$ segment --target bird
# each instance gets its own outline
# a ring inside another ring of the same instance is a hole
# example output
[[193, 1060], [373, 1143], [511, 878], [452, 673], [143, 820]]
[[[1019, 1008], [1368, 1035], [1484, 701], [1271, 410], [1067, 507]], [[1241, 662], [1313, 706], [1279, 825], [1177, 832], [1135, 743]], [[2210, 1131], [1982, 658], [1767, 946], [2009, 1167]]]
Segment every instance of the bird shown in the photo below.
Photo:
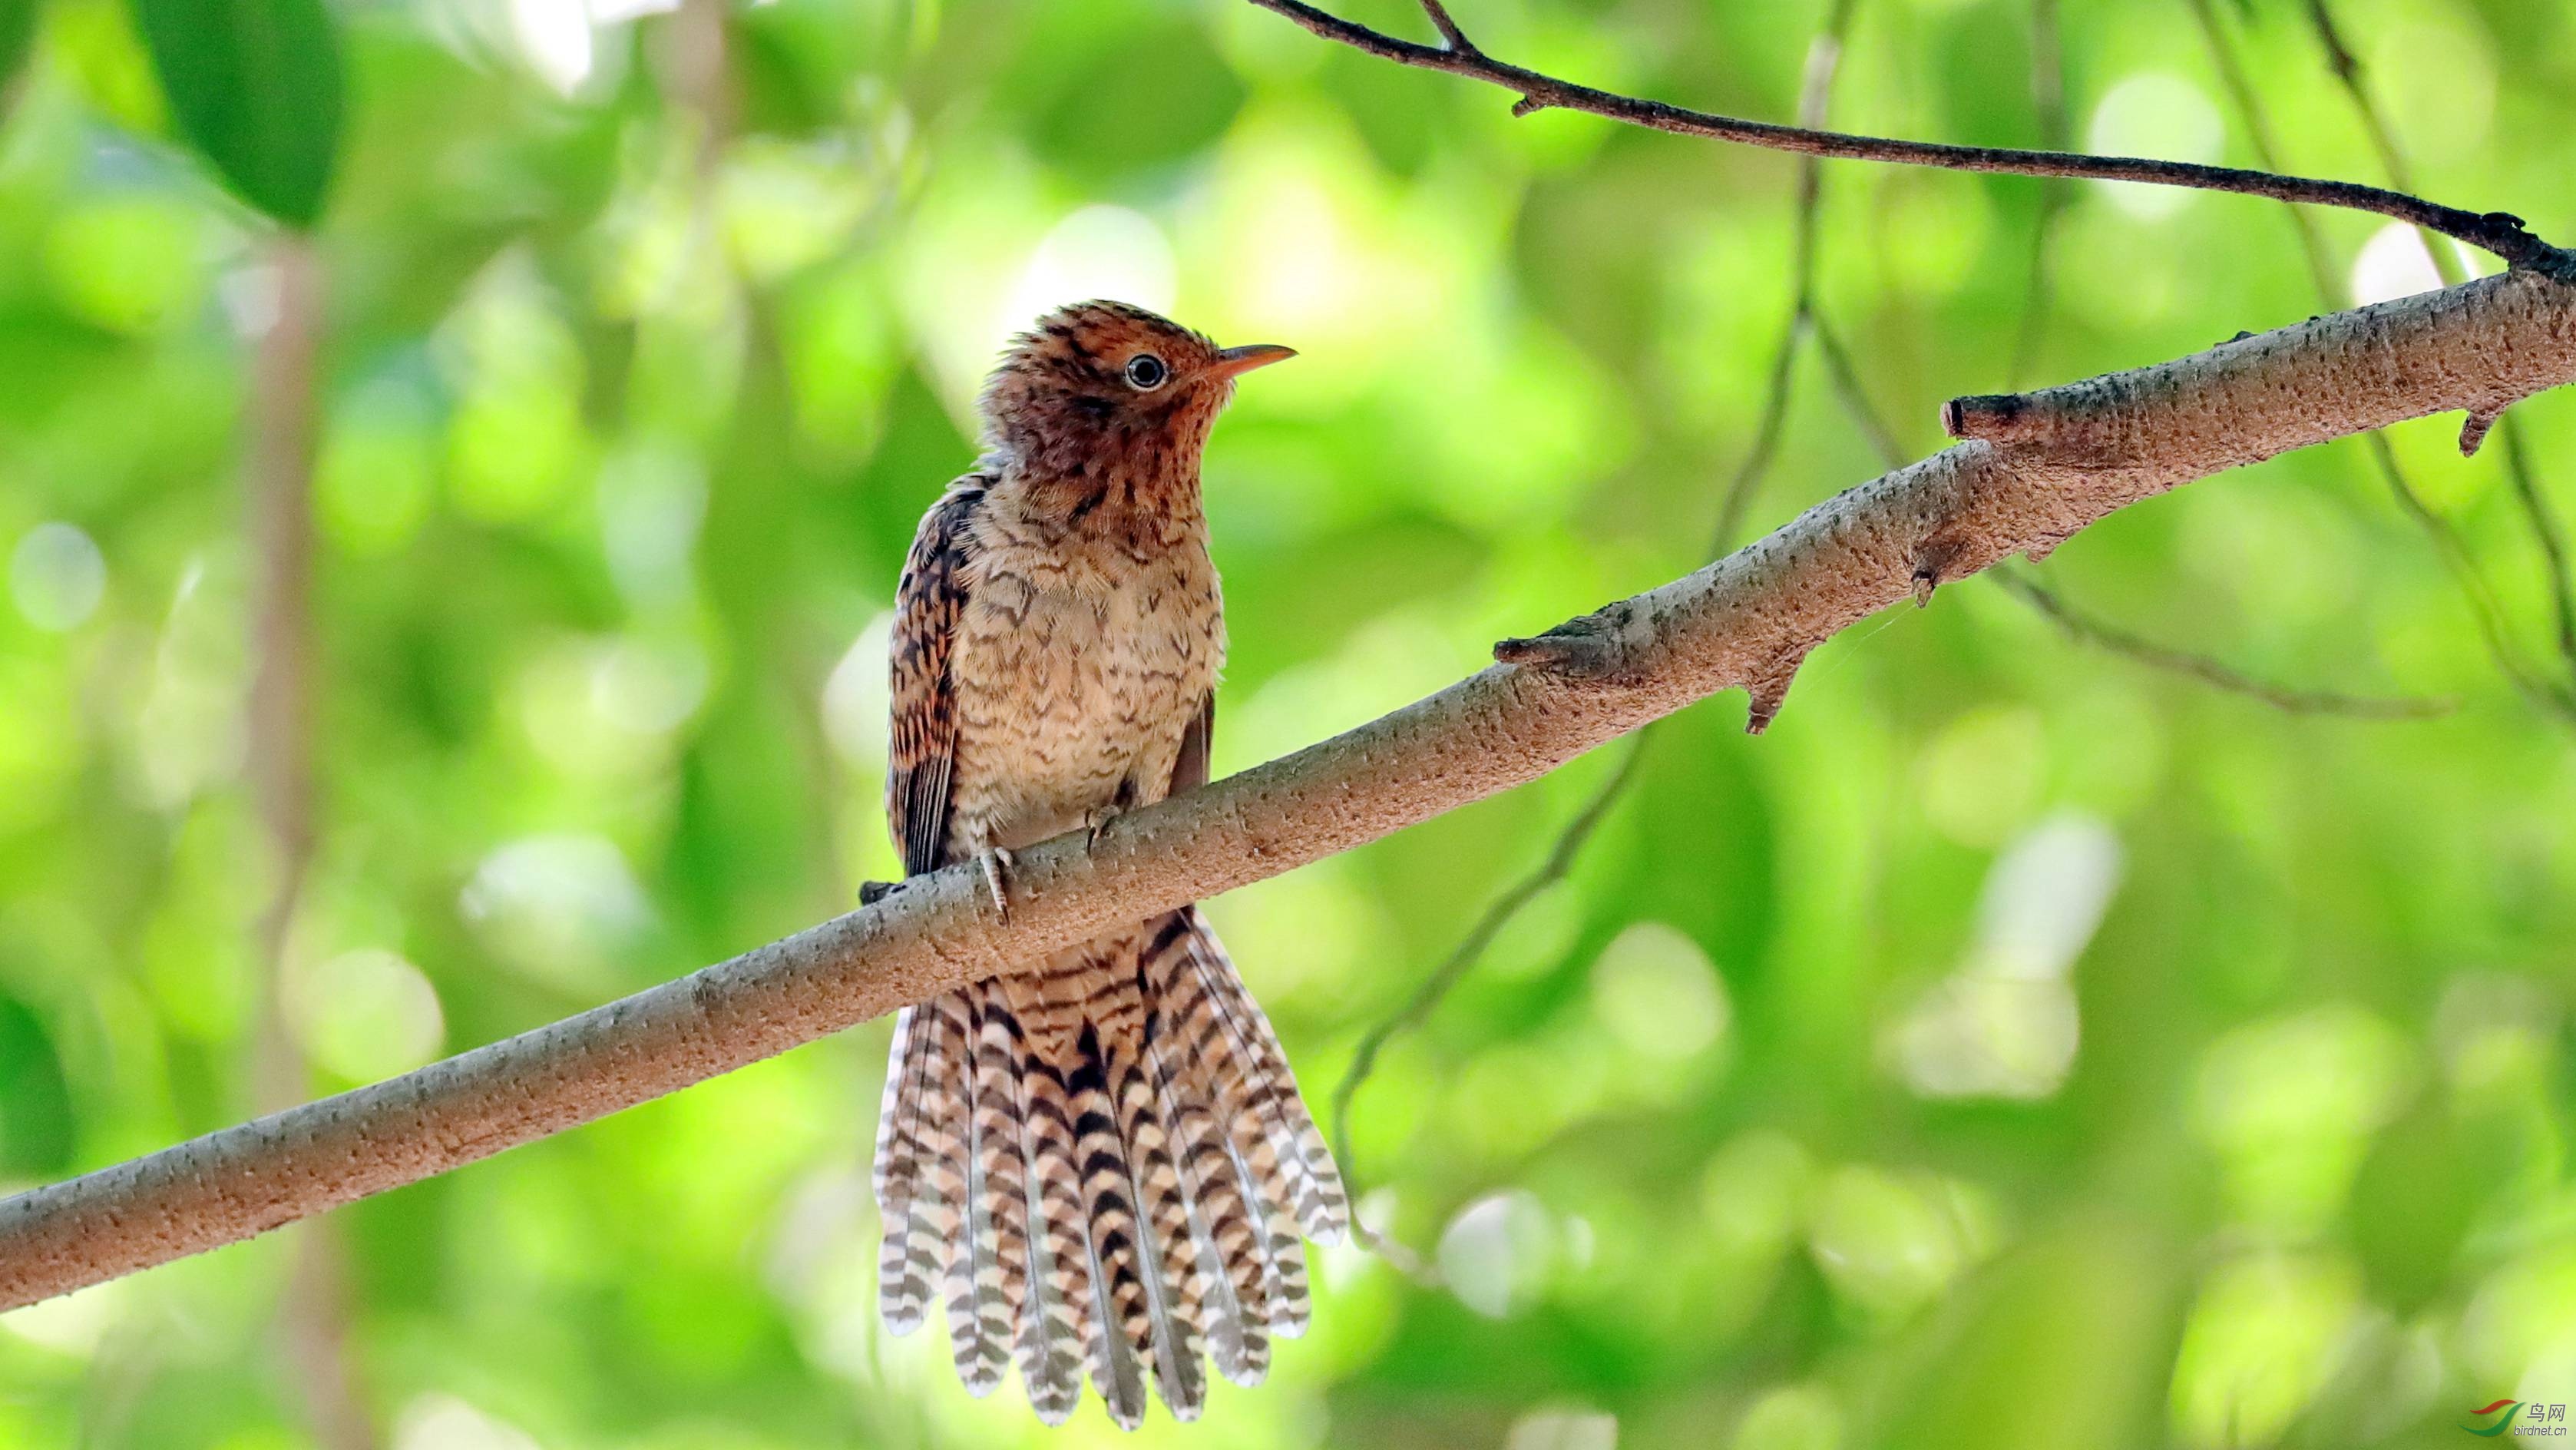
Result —
[[[882, 1223], [879, 1310], [894, 1335], [920, 1328], [942, 1298], [957, 1374], [979, 1398], [1015, 1363], [1035, 1414], [1050, 1425], [1072, 1415], [1087, 1375], [1116, 1424], [1136, 1429], [1155, 1388], [1177, 1420], [1197, 1419], [1207, 1399], [1207, 1363], [1240, 1385], [1266, 1376], [1274, 1338], [1302, 1334], [1312, 1315], [1304, 1241], [1336, 1243], [1349, 1224], [1346, 1192], [1271, 1025], [1195, 904], [1114, 930], [900, 1013], [893, 1034], [871, 1177]], [[1012, 340], [982, 392], [983, 454], [926, 511], [901, 573], [889, 654], [892, 708], [886, 810], [907, 878], [974, 860], [1005, 916], [1013, 849], [1080, 829], [1094, 846], [1119, 814], [1206, 783], [1226, 629], [1201, 498], [1201, 455], [1239, 376], [1295, 355], [1276, 344], [1219, 348], [1208, 337], [1126, 302], [1092, 301], [1061, 307]]]

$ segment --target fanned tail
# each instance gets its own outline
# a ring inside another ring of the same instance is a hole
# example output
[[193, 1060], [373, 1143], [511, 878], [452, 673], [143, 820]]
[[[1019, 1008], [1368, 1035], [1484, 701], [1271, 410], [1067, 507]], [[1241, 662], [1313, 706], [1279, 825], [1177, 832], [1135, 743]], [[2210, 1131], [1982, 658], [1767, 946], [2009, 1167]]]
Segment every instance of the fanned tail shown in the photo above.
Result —
[[982, 1395], [1015, 1360], [1039, 1417], [1060, 1424], [1078, 1403], [1086, 1369], [1115, 1423], [1141, 1425], [1149, 1382], [1182, 1421], [1196, 1418], [1205, 1402], [1208, 1358], [1232, 1382], [1254, 1384], [1268, 1373], [1274, 1336], [1301, 1334], [1311, 1316], [1303, 1235], [1330, 1243], [1348, 1223], [1344, 1188], [1267, 1022], [1197, 910], [1188, 909], [913, 1010], [899, 1018], [879, 1132], [875, 1181], [886, 1233], [880, 1298], [889, 1327], [902, 1334], [923, 1322], [934, 1283], [947, 1299], [952, 1351], [965, 1386]]

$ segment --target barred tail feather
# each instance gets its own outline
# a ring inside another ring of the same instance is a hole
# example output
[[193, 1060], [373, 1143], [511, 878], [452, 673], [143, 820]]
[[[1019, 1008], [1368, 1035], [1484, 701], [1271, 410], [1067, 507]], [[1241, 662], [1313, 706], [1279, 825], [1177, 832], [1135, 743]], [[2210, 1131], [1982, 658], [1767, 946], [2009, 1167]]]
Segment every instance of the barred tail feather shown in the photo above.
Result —
[[[1301, 1227], [1334, 1229], [1330, 1205], [1341, 1199], [1338, 1176], [1317, 1134], [1314, 1159], [1300, 1149], [1299, 1125], [1312, 1132], [1311, 1121], [1277, 1052], [1267, 1022], [1249, 1003], [1230, 960], [1194, 907], [1162, 919], [1147, 952], [1147, 968], [1193, 1095], [1214, 1105], [1250, 1224], [1260, 1237], [1270, 1332], [1290, 1338], [1303, 1333], [1311, 1317]], [[1259, 1048], [1265, 1041], [1274, 1045], [1266, 1057]]]
[[1027, 1196], [1019, 1129], [1018, 1074], [1007, 1010], [1002, 1008], [994, 983], [987, 981], [960, 994], [963, 1033], [971, 1048], [969, 1216], [953, 1242], [950, 1280], [952, 1349], [961, 1378], [971, 1394], [981, 1397], [998, 1386], [1020, 1322], [1027, 1289]]
[[1094, 1286], [1093, 1378], [1115, 1422], [1130, 1430], [1141, 1424], [1146, 1404], [1140, 1370], [1153, 1359], [1152, 1323], [1139, 1266], [1139, 1224], [1125, 1146], [1114, 1116], [1096, 1024], [1085, 1024], [1078, 1044], [1079, 1061], [1068, 1077], [1075, 1113], [1076, 1154], [1082, 1173], [1085, 1220]]
[[1247, 1210], [1242, 1182], [1209, 1102], [1190, 1095], [1171, 1067], [1173, 1052], [1160, 1029], [1149, 1033], [1148, 1055], [1162, 1108], [1173, 1128], [1183, 1196], [1190, 1209], [1192, 1231], [1199, 1246], [1201, 1271], [1210, 1285], [1210, 1302], [1203, 1305], [1203, 1329], [1220, 1372], [1237, 1385], [1253, 1385], [1266, 1378], [1270, 1357], [1269, 1333], [1276, 1276], [1260, 1233]]
[[1280, 1152], [1294, 1157], [1304, 1180], [1298, 1214], [1307, 1235], [1322, 1244], [1337, 1243], [1348, 1227], [1348, 1197], [1324, 1139], [1302, 1099], [1270, 1022], [1246, 989], [1232, 961], [1195, 906], [1174, 914], [1185, 925], [1189, 960], [1225, 1025], [1239, 1059], [1235, 1076], [1246, 1085], [1246, 1104], [1256, 1107], [1281, 1141]]
[[939, 1095], [945, 1124], [933, 1140], [937, 1151], [927, 1162], [923, 1180], [937, 1195], [927, 1216], [931, 1241], [916, 1245], [916, 1252], [939, 1255], [953, 1354], [970, 1394], [988, 1394], [993, 1384], [979, 1371], [976, 1283], [980, 1251], [986, 1230], [987, 1206], [976, 1190], [976, 1165], [973, 1149], [973, 1065], [971, 1008], [963, 994], [951, 994], [929, 1004], [940, 1059], [949, 1069], [950, 1079]]
[[888, 1329], [899, 1337], [921, 1327], [939, 1268], [938, 1235], [934, 1220], [941, 1205], [933, 1167], [942, 1160], [952, 1137], [961, 1140], [951, 1085], [955, 1063], [944, 1055], [939, 1012], [929, 1005], [908, 1008], [897, 1018], [879, 1127], [874, 1177], [884, 1235], [880, 1264], [880, 1304]]
[[1076, 1158], [1070, 1097], [1063, 1075], [1023, 1048], [1019, 1080], [1025, 1112], [1022, 1124], [1031, 1177], [1031, 1199], [1041, 1240], [1044, 1264], [1038, 1275], [1044, 1294], [1021, 1326], [1022, 1376], [1039, 1417], [1053, 1425], [1068, 1417], [1080, 1398], [1086, 1356], [1090, 1351], [1095, 1319], [1086, 1212]]
[[[1127, 1153], [1133, 1191], [1140, 1210], [1140, 1256], [1150, 1318], [1151, 1344], [1138, 1346], [1139, 1356], [1152, 1371], [1165, 1400], [1178, 1421], [1196, 1420], [1205, 1401], [1206, 1281], [1200, 1276], [1198, 1247], [1191, 1228], [1190, 1209], [1170, 1148], [1170, 1135], [1141, 1063], [1112, 1054], [1118, 1089], [1119, 1126]], [[1152, 1040], [1150, 1026], [1140, 1048]]]
[[922, 1323], [935, 1285], [947, 1304], [952, 1356], [969, 1391], [985, 1394], [1014, 1361], [1040, 1419], [1060, 1424], [1078, 1404], [1086, 1371], [1116, 1424], [1135, 1429], [1146, 1413], [1149, 1384], [1181, 1420], [1196, 1419], [1206, 1399], [1209, 1361], [1232, 1382], [1255, 1384], [1269, 1372], [1274, 1337], [1302, 1333], [1311, 1316], [1304, 1235], [1329, 1241], [1348, 1219], [1342, 1186], [1270, 1028], [1196, 910], [1181, 911], [1139, 930], [905, 1012], [898, 1023], [878, 1135], [876, 1190], [886, 1230], [880, 1293], [887, 1324], [900, 1334]]

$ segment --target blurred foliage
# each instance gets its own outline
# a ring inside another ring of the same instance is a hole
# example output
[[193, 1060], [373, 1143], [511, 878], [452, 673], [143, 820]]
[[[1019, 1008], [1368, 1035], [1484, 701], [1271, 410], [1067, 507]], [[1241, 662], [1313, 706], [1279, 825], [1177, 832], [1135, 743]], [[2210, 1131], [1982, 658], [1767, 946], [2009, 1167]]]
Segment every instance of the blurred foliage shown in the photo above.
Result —
[[135, 12], [180, 131], [246, 201], [272, 217], [301, 227], [314, 223], [321, 210], [338, 140], [342, 112], [341, 71], [332, 22], [322, 0], [233, 0], [214, 8], [181, 0], [135, 0]]
[[[1549, 113], [1514, 122], [1497, 93], [1337, 51], [1234, 0], [801, 0], [672, 16], [650, 0], [334, 0], [348, 104], [330, 187], [265, 69], [319, 14], [284, 1], [49, 0], [0, 142], [0, 1171], [14, 1187], [104, 1165], [249, 1113], [269, 865], [242, 779], [248, 555], [239, 492], [252, 346], [275, 311], [265, 223], [209, 178], [316, 232], [330, 297], [317, 479], [325, 838], [275, 991], [323, 1093], [530, 1027], [821, 919], [894, 866], [880, 814], [886, 609], [915, 517], [972, 455], [972, 394], [1000, 339], [1048, 304], [1111, 293], [1304, 356], [1250, 384], [1214, 442], [1207, 491], [1235, 638], [1217, 764], [1240, 769], [1385, 711], [1476, 668], [1489, 645], [1691, 568], [1755, 421], [1786, 296], [1794, 162]], [[2453, 1445], [2473, 1405], [2576, 1400], [2576, 741], [2504, 686], [2452, 578], [2348, 442], [2181, 491], [2081, 535], [2041, 575], [2105, 618], [2286, 684], [2460, 697], [2430, 723], [2299, 718], [2077, 645], [1989, 581], [1946, 589], [1820, 650], [1771, 734], [1749, 741], [1732, 697], [1659, 728], [1635, 786], [1579, 858], [1358, 1095], [1366, 1211], [1444, 1273], [1432, 1289], [1351, 1248], [1324, 1254], [1315, 1333], [1189, 1428], [1156, 1416], [1140, 1444], [1584, 1447]], [[1010, 1395], [968, 1402], [930, 1340], [887, 1341], [875, 1323], [866, 1159], [885, 1038], [879, 1025], [347, 1211], [349, 1344], [395, 1450], [1125, 1444], [1094, 1407], [1051, 1436]], [[276, 1320], [290, 1256], [271, 1239], [0, 1318], [0, 1446], [279, 1450], [312, 1443]], [[1502, 885], [1525, 874], [1610, 766], [1603, 759], [1213, 906], [1316, 1100]], [[1838, 166], [1826, 172], [1819, 297], [1907, 448], [1930, 449], [1942, 397], [2008, 385], [2041, 189], [2012, 179]], [[2576, 6], [2539, 0], [2347, 0], [2339, 15], [2428, 187], [2575, 240]], [[2246, 199], [2080, 186], [2059, 221], [2038, 381], [2150, 362], [2315, 310], [2288, 220]], [[1460, 17], [1489, 50], [1590, 81], [1769, 118], [1788, 115], [1822, 6], [1465, 0]], [[2029, 7], [2006, 0], [1862, 0], [1835, 109], [1847, 127], [2008, 145], [2031, 141]], [[2183, 0], [2085, 0], [2062, 16], [2076, 135], [2094, 149], [2249, 160]], [[2496, 449], [2464, 462], [2436, 419], [2393, 441], [2493, 581], [2529, 658], [2548, 660], [2546, 576]], [[2376, 180], [2372, 149], [2295, 4], [2227, 8], [2297, 169]], [[1877, 469], [1808, 357], [1762, 526]], [[2433, 284], [2411, 234], [2345, 214], [2319, 220], [2364, 297]], [[2576, 399], [2520, 407], [2548, 496], [2576, 509]], [[174, 53], [165, 25], [192, 11], [241, 20], [232, 51]], [[1399, 0], [1353, 0], [1360, 19], [1428, 34]], [[31, 9], [0, 0], [0, 62]]]

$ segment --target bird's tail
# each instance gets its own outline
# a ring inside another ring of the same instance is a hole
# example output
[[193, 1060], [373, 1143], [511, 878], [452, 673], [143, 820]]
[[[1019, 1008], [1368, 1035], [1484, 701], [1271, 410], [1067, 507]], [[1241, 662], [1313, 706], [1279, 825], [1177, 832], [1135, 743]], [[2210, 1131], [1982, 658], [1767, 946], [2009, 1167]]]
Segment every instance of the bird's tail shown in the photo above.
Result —
[[875, 1187], [884, 1226], [879, 1299], [889, 1329], [901, 1335], [922, 1324], [939, 1285], [961, 1379], [979, 1397], [999, 1383], [1005, 1358], [1015, 1358], [1038, 1416], [1059, 1424], [1078, 1403], [1085, 1368], [1119, 1425], [1142, 1423], [1148, 1375], [1179, 1420], [1195, 1419], [1205, 1399], [1205, 1356], [1235, 1383], [1257, 1383], [1268, 1372], [1271, 1336], [1302, 1334], [1310, 1313], [1302, 1236], [1331, 1244], [1347, 1226], [1345, 1192], [1268, 1022], [1196, 908], [1186, 908], [1130, 933], [1067, 952], [1036, 971], [994, 979], [902, 1013], [895, 1032], [876, 1149]]

